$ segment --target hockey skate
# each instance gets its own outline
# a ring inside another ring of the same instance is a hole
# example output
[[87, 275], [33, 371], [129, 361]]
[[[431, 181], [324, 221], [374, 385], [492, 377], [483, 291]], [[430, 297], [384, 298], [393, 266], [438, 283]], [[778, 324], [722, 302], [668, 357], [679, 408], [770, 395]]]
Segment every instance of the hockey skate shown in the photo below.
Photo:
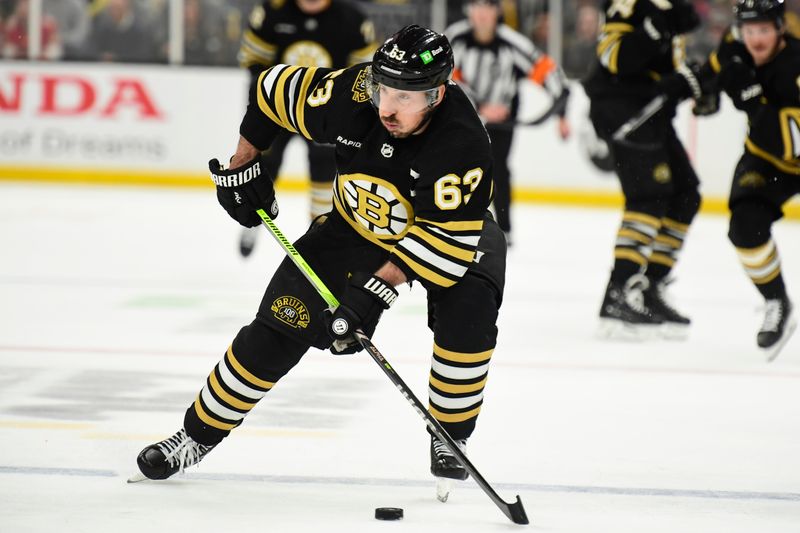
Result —
[[185, 429], [181, 428], [178, 432], [171, 437], [146, 447], [141, 451], [137, 458], [137, 463], [141, 473], [131, 477], [127, 482], [132, 483], [147, 479], [156, 480], [164, 480], [179, 472], [183, 472], [186, 467], [199, 463], [206, 454], [214, 448], [214, 446], [208, 446], [197, 443], [185, 433]]
[[767, 353], [767, 361], [771, 362], [777, 357], [797, 327], [797, 318], [792, 305], [787, 297], [766, 300], [764, 321], [760, 330], [757, 335], [757, 345]]
[[664, 338], [674, 340], [684, 340], [688, 337], [691, 320], [687, 317], [681, 314], [670, 304], [666, 295], [666, 289], [674, 280], [670, 278], [657, 281], [650, 281], [648, 287], [643, 292], [645, 306], [653, 313], [659, 316], [663, 319], [663, 324], [661, 327], [661, 332]]
[[257, 232], [257, 228], [243, 228], [241, 232], [239, 246], [240, 254], [245, 258], [251, 255], [256, 243], [258, 233]]
[[[454, 485], [454, 480], [467, 480], [468, 473], [448, 448], [446, 444], [432, 436], [430, 449], [431, 463], [430, 471], [435, 476], [437, 484], [437, 499], [442, 502], [446, 502]], [[454, 440], [462, 452], [466, 452], [466, 439]]]
[[599, 315], [600, 321], [599, 336], [603, 338], [622, 340], [632, 340], [636, 341], [657, 338], [665, 319], [646, 306], [644, 292], [649, 286], [648, 279], [639, 273], [627, 280], [623, 285], [609, 281]]

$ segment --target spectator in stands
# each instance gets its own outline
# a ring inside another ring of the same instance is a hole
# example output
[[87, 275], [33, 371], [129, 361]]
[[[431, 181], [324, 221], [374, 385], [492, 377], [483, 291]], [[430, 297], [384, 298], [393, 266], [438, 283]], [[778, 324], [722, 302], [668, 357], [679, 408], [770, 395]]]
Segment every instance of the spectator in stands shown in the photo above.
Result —
[[[18, 0], [13, 10], [3, 25], [3, 36], [2, 57], [8, 59], [23, 59], [28, 57], [28, 49], [29, 43], [28, 32], [29, 0]], [[40, 55], [34, 59], [56, 60], [62, 56], [63, 48], [60, 39], [56, 20], [51, 16], [43, 14], [41, 24], [41, 46]]]
[[229, 16], [230, 11], [223, 6], [206, 0], [185, 0], [184, 10], [185, 64], [192, 65], [214, 65], [233, 64], [239, 44], [240, 28], [236, 28], [235, 34], [230, 37], [231, 23]]
[[154, 36], [149, 32], [144, 15], [137, 11], [132, 4], [132, 0], [108, 0], [106, 6], [98, 13], [93, 22], [92, 26], [89, 51], [97, 60], [113, 62], [150, 62], [155, 60], [157, 56]]
[[43, 0], [43, 13], [53, 17], [57, 23], [64, 50], [64, 59], [80, 59], [89, 34], [89, 18], [86, 0]]

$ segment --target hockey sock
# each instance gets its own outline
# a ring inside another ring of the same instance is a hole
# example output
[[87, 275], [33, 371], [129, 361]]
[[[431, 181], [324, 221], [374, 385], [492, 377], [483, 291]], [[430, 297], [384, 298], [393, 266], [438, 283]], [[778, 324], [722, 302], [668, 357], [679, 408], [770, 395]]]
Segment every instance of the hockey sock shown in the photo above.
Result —
[[648, 278], [655, 280], [665, 279], [677, 261], [680, 252], [683, 246], [684, 242], [689, 226], [688, 224], [681, 223], [666, 217], [661, 218], [661, 226], [653, 242], [652, 254], [650, 256], [647, 271]]
[[784, 297], [786, 293], [784, 282], [782, 277], [780, 257], [774, 241], [771, 237], [765, 244], [754, 248], [745, 248], [737, 247], [736, 250], [740, 260], [747, 274], [765, 299], [772, 299]]
[[431, 373], [429, 383], [429, 411], [433, 417], [437, 419], [454, 439], [467, 438], [473, 431], [483, 400], [483, 391], [488, 378], [488, 369], [493, 349], [475, 353], [471, 353], [451, 351], [434, 344]]
[[244, 368], [235, 355], [231, 345], [224, 357], [215, 367], [208, 377], [204, 386], [194, 403], [186, 412], [184, 426], [191, 437], [200, 444], [211, 445], [216, 444], [229, 434], [231, 430], [240, 424], [246, 415], [266, 393], [273, 387], [275, 383], [260, 379]]
[[659, 218], [645, 213], [630, 211], [626, 211], [623, 216], [623, 220], [616, 238], [614, 254], [615, 260], [611, 278], [614, 283], [621, 283], [647, 267], [652, 251], [653, 242], [659, 232], [662, 223]]

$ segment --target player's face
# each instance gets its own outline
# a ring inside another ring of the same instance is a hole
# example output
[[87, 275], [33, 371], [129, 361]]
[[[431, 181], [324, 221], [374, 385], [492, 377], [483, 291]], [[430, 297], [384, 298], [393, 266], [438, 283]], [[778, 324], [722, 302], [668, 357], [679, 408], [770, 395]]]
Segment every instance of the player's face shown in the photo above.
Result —
[[781, 33], [772, 22], [766, 21], [759, 21], [742, 24], [740, 29], [745, 46], [755, 62], [756, 66], [760, 66], [770, 61], [777, 51], [782, 37]]
[[377, 90], [378, 92], [377, 105], [379, 118], [384, 126], [393, 137], [400, 138], [407, 137], [415, 132], [422, 122], [429, 107], [426, 91], [409, 91], [396, 89], [380, 85]]
[[327, 8], [330, 3], [330, 0], [296, 0], [298, 5], [303, 13], [311, 15], [317, 14]]

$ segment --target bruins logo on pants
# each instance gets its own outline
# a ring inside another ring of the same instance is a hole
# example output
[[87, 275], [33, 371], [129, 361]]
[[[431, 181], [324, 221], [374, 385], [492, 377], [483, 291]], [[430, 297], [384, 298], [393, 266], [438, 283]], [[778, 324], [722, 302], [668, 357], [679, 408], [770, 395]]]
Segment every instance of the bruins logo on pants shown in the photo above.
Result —
[[307, 328], [310, 320], [310, 316], [306, 306], [303, 302], [296, 298], [291, 296], [283, 296], [274, 300], [271, 306], [274, 316], [282, 322], [294, 328]]

